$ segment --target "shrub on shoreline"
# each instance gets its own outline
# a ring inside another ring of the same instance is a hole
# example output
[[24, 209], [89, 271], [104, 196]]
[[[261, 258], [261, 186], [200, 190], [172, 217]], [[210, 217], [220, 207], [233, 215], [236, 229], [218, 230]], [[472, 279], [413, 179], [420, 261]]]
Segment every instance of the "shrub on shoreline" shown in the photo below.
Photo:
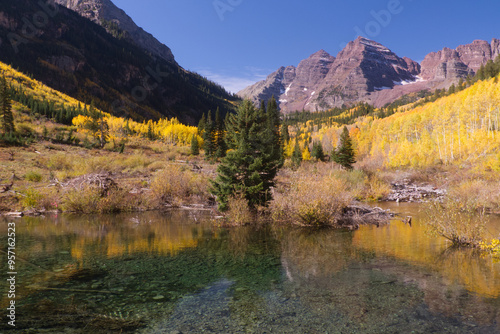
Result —
[[129, 211], [136, 211], [143, 208], [141, 198], [135, 197], [126, 190], [117, 188], [111, 189], [103, 193], [102, 189], [92, 185], [88, 185], [77, 189], [71, 189], [66, 192], [63, 197], [63, 203], [62, 207], [64, 212], [73, 212], [89, 214], [94, 213], [115, 213]]
[[255, 221], [255, 214], [250, 208], [246, 199], [242, 193], [239, 193], [232, 196], [228, 199], [228, 209], [225, 213], [225, 217], [228, 221], [228, 225], [233, 226], [240, 226], [249, 224]]
[[390, 191], [390, 185], [372, 173], [361, 170], [343, 170], [329, 163], [301, 164], [297, 171], [285, 170], [280, 173], [278, 180], [278, 186], [275, 190], [274, 198], [269, 208], [272, 221], [283, 223], [289, 223], [306, 226], [334, 226], [339, 224], [345, 210], [353, 200], [369, 201], [378, 200], [386, 196]]
[[435, 201], [427, 203], [424, 209], [427, 217], [426, 221], [428, 232], [432, 235], [438, 235], [450, 241], [455, 246], [478, 247], [484, 236], [486, 222], [484, 218], [485, 214], [485, 210], [477, 210], [473, 207], [467, 207], [458, 199], [450, 198], [442, 203]]
[[295, 224], [303, 226], [334, 226], [341, 217], [343, 209], [349, 205], [352, 200], [352, 196], [347, 190], [346, 182], [331, 175], [322, 175], [319, 173], [313, 176], [304, 174], [300, 171], [294, 173], [290, 178], [289, 183], [277, 189], [269, 208], [271, 213], [271, 217], [274, 222]]
[[156, 200], [158, 204], [167, 203], [176, 206], [187, 203], [193, 198], [206, 200], [209, 197], [208, 192], [208, 183], [207, 178], [200, 174], [189, 171], [185, 166], [171, 165], [166, 168], [156, 173], [151, 182], [151, 191], [152, 197]]

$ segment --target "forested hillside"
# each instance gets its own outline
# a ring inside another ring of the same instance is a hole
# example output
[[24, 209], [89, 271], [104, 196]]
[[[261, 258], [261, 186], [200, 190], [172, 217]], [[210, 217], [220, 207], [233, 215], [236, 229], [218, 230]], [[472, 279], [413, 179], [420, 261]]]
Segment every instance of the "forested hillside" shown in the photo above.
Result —
[[[91, 104], [85, 104], [65, 94], [55, 90], [5, 64], [0, 62], [0, 75], [5, 77], [10, 88], [12, 100], [17, 102], [15, 109], [29, 116], [29, 121], [24, 123], [25, 127], [33, 128], [38, 124], [45, 125], [44, 119], [63, 125], [74, 125], [83, 134], [93, 137], [97, 132], [86, 129], [86, 124], [91, 120]], [[120, 143], [129, 137], [136, 136], [147, 138], [151, 140], [160, 139], [169, 144], [188, 144], [194, 134], [202, 142], [201, 137], [197, 136], [197, 128], [181, 124], [177, 118], [163, 118], [156, 121], [150, 121], [137, 122], [130, 119], [114, 116], [96, 109], [94, 110], [102, 115], [106, 124], [106, 141]], [[22, 120], [18, 118], [14, 121], [19, 124]]]
[[[139, 121], [152, 119], [157, 120], [163, 117], [176, 117], [184, 123], [196, 124], [203, 112], [219, 107], [224, 114], [234, 109], [234, 102], [239, 99], [224, 90], [224, 88], [195, 73], [186, 70], [176, 64], [153, 56], [148, 52], [125, 39], [115, 38], [102, 27], [70, 10], [61, 6], [50, 7], [49, 14], [45, 14], [44, 9], [36, 1], [20, 0], [4, 0], [0, 4], [0, 35], [7, 36], [2, 42], [1, 61], [14, 67], [53, 88], [89, 104], [93, 99], [97, 107], [116, 116], [126, 116]], [[47, 21], [30, 23], [28, 18], [36, 17], [40, 11], [47, 17]]]
[[327, 153], [337, 146], [343, 124], [348, 124], [357, 152], [358, 160], [369, 160], [381, 166], [392, 167], [428, 167], [433, 165], [452, 164], [467, 166], [475, 165], [494, 170], [500, 169], [500, 132], [500, 84], [497, 77], [471, 83], [471, 87], [460, 86], [453, 91], [439, 92], [406, 105], [377, 109], [364, 105], [345, 110], [338, 109], [318, 114], [306, 113], [292, 114], [287, 121], [292, 140], [288, 142], [285, 152], [291, 156], [297, 138], [303, 151], [311, 151], [314, 142], [320, 142]]
[[497, 77], [486, 81], [479, 81], [471, 87], [458, 93], [440, 99], [435, 102], [424, 105], [403, 113], [398, 113], [385, 119], [374, 120], [370, 118], [363, 119], [355, 124], [359, 129], [355, 135], [358, 146], [359, 155], [375, 159], [382, 159], [387, 166], [405, 166], [422, 167], [437, 164], [477, 164], [483, 167], [500, 170], [500, 84]]

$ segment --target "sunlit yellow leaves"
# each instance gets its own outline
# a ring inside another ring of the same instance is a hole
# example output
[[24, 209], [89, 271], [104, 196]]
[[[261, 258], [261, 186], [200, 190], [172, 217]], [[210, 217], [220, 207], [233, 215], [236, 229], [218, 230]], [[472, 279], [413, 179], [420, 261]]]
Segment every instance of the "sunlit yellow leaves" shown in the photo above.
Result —
[[[133, 136], [147, 137], [149, 132], [152, 131], [155, 138], [157, 138], [169, 144], [186, 146], [190, 144], [192, 136], [195, 135], [201, 145], [203, 143], [202, 139], [198, 134], [197, 128], [193, 126], [187, 126], [179, 122], [176, 118], [168, 119], [161, 119], [157, 122], [151, 121], [140, 123], [126, 119], [112, 116], [107, 116], [105, 119], [108, 125], [109, 129], [108, 139], [117, 141], [118, 142], [124, 140], [128, 137]], [[86, 124], [91, 121], [90, 117], [79, 115], [73, 119], [73, 124], [77, 127], [79, 132], [91, 135], [85, 127]]]
[[[497, 168], [496, 160], [496, 153], [500, 148], [499, 132], [500, 126], [500, 84], [492, 80], [479, 82], [465, 90], [420, 107], [405, 112], [397, 113], [388, 118], [375, 120], [371, 123], [357, 122], [360, 131], [359, 138], [352, 137], [357, 142], [359, 151], [366, 154], [368, 151], [372, 157], [386, 155], [385, 165], [393, 167], [404, 166], [417, 166], [424, 167], [439, 163], [450, 164], [467, 162], [472, 163], [478, 163], [484, 167]], [[494, 153], [495, 158], [487, 158]]]
[[85, 109], [85, 104], [69, 96], [55, 90], [15, 70], [10, 66], [0, 62], [0, 74], [5, 76], [11, 86], [16, 89], [22, 88], [26, 93], [34, 97], [36, 100], [41, 101], [45, 100], [50, 103], [54, 103], [56, 105], [62, 105], [67, 109], [74, 108], [76, 109], [80, 107]]
[[302, 154], [302, 159], [303, 161], [307, 161], [311, 160], [311, 156], [308, 146], [307, 146], [303, 149]]

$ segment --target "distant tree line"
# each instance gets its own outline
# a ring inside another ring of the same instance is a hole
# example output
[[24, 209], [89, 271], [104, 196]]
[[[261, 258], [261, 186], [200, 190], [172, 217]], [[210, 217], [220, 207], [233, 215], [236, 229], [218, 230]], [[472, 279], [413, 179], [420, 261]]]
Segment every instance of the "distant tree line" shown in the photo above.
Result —
[[311, 121], [313, 125], [323, 126], [321, 125], [330, 126], [336, 123], [336, 124], [345, 125], [352, 124], [354, 120], [362, 116], [373, 115], [375, 110], [373, 106], [365, 102], [361, 102], [353, 106], [343, 106], [340, 108], [334, 108], [324, 111], [319, 111], [315, 112], [303, 110], [304, 111], [296, 111], [286, 115], [283, 121], [287, 126], [294, 126]]
[[500, 74], [500, 55], [498, 56], [497, 56], [495, 60], [488, 60], [486, 64], [481, 65], [481, 66], [474, 77], [478, 80], [485, 80], [496, 77]]
[[88, 113], [87, 107], [81, 108], [81, 106], [75, 107], [68, 107], [63, 104], [59, 105], [52, 101], [50, 102], [44, 99], [41, 100], [33, 95], [27, 92], [22, 87], [16, 88], [11, 86], [10, 91], [11, 99], [25, 106], [30, 109], [30, 116], [42, 115], [60, 124], [71, 125], [74, 117]]

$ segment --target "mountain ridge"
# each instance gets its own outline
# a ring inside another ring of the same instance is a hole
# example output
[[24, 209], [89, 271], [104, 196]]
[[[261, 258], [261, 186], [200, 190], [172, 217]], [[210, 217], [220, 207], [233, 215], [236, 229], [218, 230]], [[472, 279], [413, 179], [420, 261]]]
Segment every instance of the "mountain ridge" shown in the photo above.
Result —
[[[301, 110], [315, 111], [354, 104], [358, 102], [367, 102], [379, 107], [391, 102], [404, 95], [428, 89], [446, 88], [462, 79], [475, 74], [482, 64], [500, 54], [500, 41], [494, 38], [491, 43], [477, 40], [470, 44], [462, 45], [455, 49], [445, 48], [439, 51], [430, 53], [425, 57], [421, 64], [407, 57], [400, 57], [381, 44], [363, 37], [359, 37], [345, 46], [335, 57], [322, 50], [301, 61], [298, 66], [287, 66], [288, 71], [295, 74], [292, 80], [281, 82], [278, 71], [273, 73], [265, 80], [245, 88], [237, 94], [243, 98], [248, 98], [255, 102], [261, 99], [267, 100], [272, 94], [279, 100], [281, 109], [286, 113]], [[315, 70], [315, 60], [318, 54], [331, 59], [331, 63], [325, 66], [326, 74], [319, 75], [310, 70], [300, 74], [297, 69], [305, 64]]]
[[108, 32], [112, 32], [113, 28], [112, 24], [116, 24], [118, 28], [128, 33], [128, 37], [138, 46], [147, 50], [153, 54], [170, 62], [176, 63], [175, 58], [170, 48], [164, 44], [160, 42], [152, 35], [137, 25], [127, 13], [118, 7], [110, 0], [54, 0], [56, 3], [76, 12], [80, 15], [104, 27]]
[[[117, 38], [108, 33], [103, 27], [62, 6], [58, 5], [56, 13], [31, 35], [23, 35], [24, 20], [35, 16], [41, 9], [37, 3], [29, 0], [5, 0], [0, 3], [0, 35], [3, 39], [0, 60], [25, 73], [29, 73], [36, 79], [51, 87], [83, 102], [90, 103], [93, 99], [97, 108], [116, 116], [129, 117], [139, 121], [151, 119], [155, 120], [167, 117], [176, 117], [184, 123], [196, 124], [203, 113], [220, 108], [222, 115], [234, 109], [234, 102], [238, 100], [219, 85], [209, 81], [198, 74], [184, 70], [178, 64], [153, 55], [127, 38]], [[11, 47], [8, 40], [2, 37], [20, 33], [23, 42]]]

